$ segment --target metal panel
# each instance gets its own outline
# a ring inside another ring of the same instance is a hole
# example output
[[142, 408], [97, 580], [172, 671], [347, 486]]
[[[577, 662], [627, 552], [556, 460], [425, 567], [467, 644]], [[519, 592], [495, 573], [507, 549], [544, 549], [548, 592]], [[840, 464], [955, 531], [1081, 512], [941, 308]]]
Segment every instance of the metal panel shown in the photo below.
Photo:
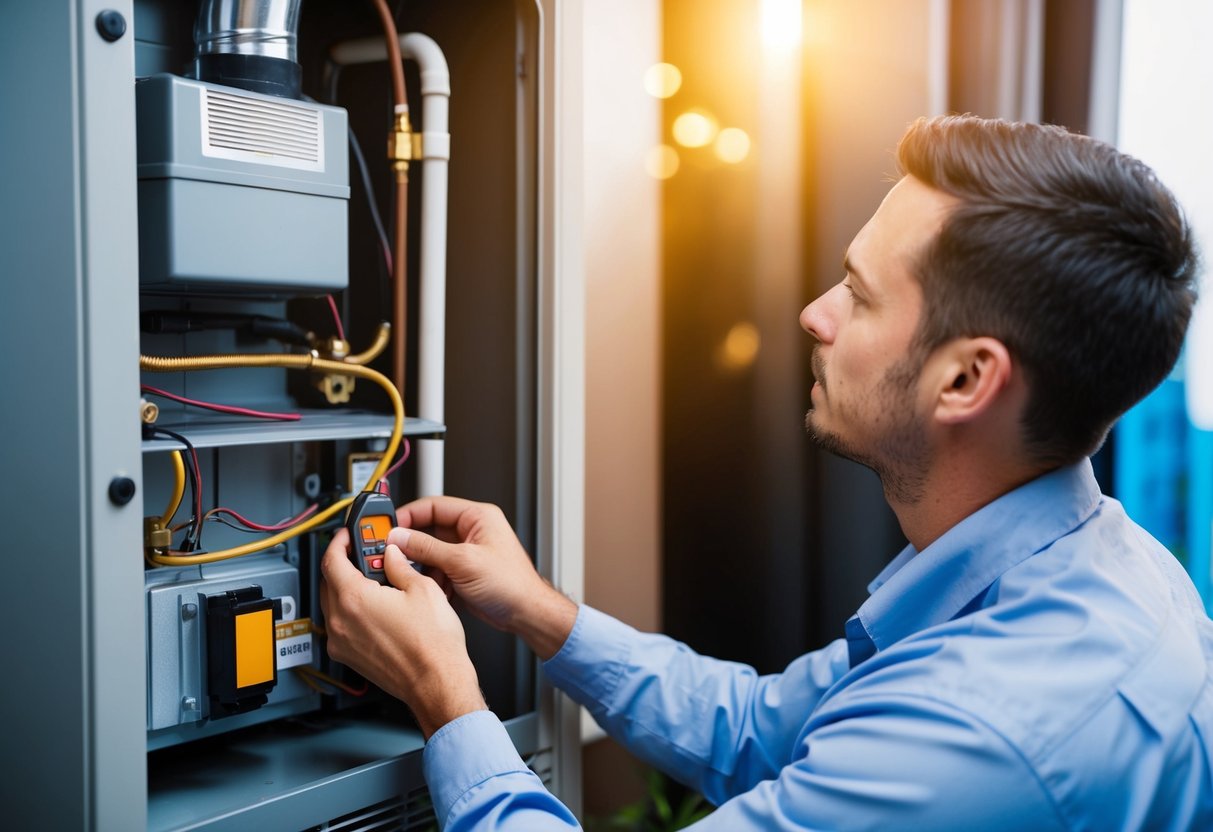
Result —
[[[347, 410], [340, 411], [298, 410], [304, 417], [297, 422], [252, 422], [246, 419], [193, 412], [178, 413], [158, 423], [179, 432], [184, 432], [197, 448], [286, 443], [327, 440], [390, 437], [393, 423], [392, 416]], [[429, 420], [406, 417], [404, 434], [408, 436], [440, 436], [445, 430], [445, 426]], [[182, 444], [174, 440], [157, 438], [143, 442], [144, 451], [165, 451], [183, 448]]]
[[[139, 504], [119, 508], [106, 496], [112, 477], [139, 479], [138, 430], [129, 417], [137, 405], [134, 115], [132, 38], [105, 42], [94, 25], [100, 2], [14, 5], [0, 41], [0, 65], [6, 78], [32, 81], [4, 84], [0, 174], [5, 182], [0, 247], [5, 252], [6, 302], [0, 315], [0, 343], [9, 357], [2, 380], [7, 391], [18, 391], [29, 406], [8, 409], [3, 440], [3, 519], [9, 545], [4, 574], [11, 590], [0, 621], [12, 637], [6, 653], [13, 677], [29, 681], [5, 690], [6, 737], [0, 762], [9, 776], [1, 798], [7, 824], [17, 828], [141, 828], [144, 822], [142, 725], [143, 650], [139, 604]], [[130, 3], [119, 0], [104, 4], [130, 19]]]
[[[67, 3], [23, 3], [7, 9], [7, 26], [0, 28], [0, 74], [11, 80], [28, 75], [30, 67], [39, 67], [39, 85], [0, 84], [0, 179], [5, 185], [0, 211], [0, 235], [5, 303], [0, 304], [0, 348], [9, 357], [0, 373], [7, 404], [0, 440], [0, 513], [6, 540], [3, 566], [8, 598], [0, 608], [0, 626], [8, 635], [5, 652], [8, 672], [39, 687], [38, 708], [32, 709], [26, 684], [0, 687], [0, 709], [6, 718], [4, 743], [0, 743], [0, 769], [22, 775], [0, 778], [0, 799], [6, 823], [18, 828], [84, 828], [88, 801], [86, 742], [88, 705], [81, 694], [87, 683], [86, 545], [88, 518], [82, 508], [91, 483], [80, 475], [85, 430], [84, 367], [79, 321], [83, 315], [80, 265], [78, 137], [80, 118], [76, 71], [78, 7]], [[49, 382], [55, 386], [53, 406], [38, 406]]]
[[84, 408], [87, 533], [85, 538], [89, 655], [88, 695], [90, 727], [86, 741], [90, 775], [90, 825], [100, 829], [136, 829], [145, 825], [145, 757], [142, 749], [144, 652], [139, 604], [141, 519], [138, 501], [117, 507], [106, 494], [113, 477], [128, 476], [139, 482], [141, 467], [138, 424], [131, 416], [138, 404], [137, 247], [134, 129], [133, 38], [128, 34], [112, 44], [100, 36], [96, 18], [105, 10], [117, 11], [131, 21], [131, 3], [90, 0], [79, 3], [77, 72], [80, 91], [80, 206]]
[[[151, 775], [148, 830], [191, 829], [240, 832], [257, 828], [280, 830], [303, 829], [406, 793], [423, 782], [421, 774], [423, 739], [420, 733], [386, 721], [339, 719], [323, 725], [264, 726], [236, 736], [222, 754], [203, 756], [159, 752]], [[539, 750], [537, 716], [529, 715], [505, 723], [512, 740], [523, 758]], [[239, 768], [239, 777], [230, 776], [234, 766]]]

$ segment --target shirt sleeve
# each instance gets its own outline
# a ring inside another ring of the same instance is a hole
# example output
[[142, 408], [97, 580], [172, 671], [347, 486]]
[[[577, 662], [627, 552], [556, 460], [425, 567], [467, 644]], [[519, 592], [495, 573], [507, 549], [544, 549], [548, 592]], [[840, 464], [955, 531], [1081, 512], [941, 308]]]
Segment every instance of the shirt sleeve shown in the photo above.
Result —
[[526, 767], [514, 747], [504, 726], [491, 711], [476, 711], [452, 721], [437, 731], [427, 743], [423, 753], [423, 767], [439, 827], [446, 832], [466, 832], [470, 830], [502, 832], [544, 832], [582, 828], [567, 808], [545, 788], [540, 779]]
[[544, 667], [550, 680], [589, 710], [605, 731], [636, 755], [704, 794], [715, 805], [776, 776], [791, 760], [797, 736], [824, 692], [848, 669], [845, 642], [840, 641], [794, 661], [782, 674], [761, 677], [749, 666], [704, 657], [668, 637], [642, 633], [583, 604], [567, 643]]
[[925, 698], [857, 698], [825, 723], [811, 729], [804, 739], [808, 751], [772, 779], [729, 801], [692, 828], [698, 832], [841, 830], [979, 830], [993, 832], [1028, 829], [1060, 832], [1069, 828], [1036, 774], [1012, 745], [985, 723], [946, 704]]

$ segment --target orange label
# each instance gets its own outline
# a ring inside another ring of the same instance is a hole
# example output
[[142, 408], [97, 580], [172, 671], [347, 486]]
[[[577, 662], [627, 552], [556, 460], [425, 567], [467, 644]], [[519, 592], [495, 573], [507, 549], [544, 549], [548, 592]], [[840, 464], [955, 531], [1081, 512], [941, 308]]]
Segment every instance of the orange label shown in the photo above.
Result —
[[273, 611], [268, 609], [239, 615], [235, 618], [236, 652], [236, 685], [238, 689], [274, 680], [275, 661]]

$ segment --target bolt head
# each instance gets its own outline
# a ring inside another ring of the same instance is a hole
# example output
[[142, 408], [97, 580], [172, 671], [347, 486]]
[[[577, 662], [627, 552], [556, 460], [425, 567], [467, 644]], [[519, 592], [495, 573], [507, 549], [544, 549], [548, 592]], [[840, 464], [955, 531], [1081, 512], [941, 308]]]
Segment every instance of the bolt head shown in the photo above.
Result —
[[107, 9], [100, 12], [97, 16], [95, 22], [98, 33], [105, 40], [109, 42], [117, 41], [125, 34], [127, 26], [125, 19], [119, 11]]

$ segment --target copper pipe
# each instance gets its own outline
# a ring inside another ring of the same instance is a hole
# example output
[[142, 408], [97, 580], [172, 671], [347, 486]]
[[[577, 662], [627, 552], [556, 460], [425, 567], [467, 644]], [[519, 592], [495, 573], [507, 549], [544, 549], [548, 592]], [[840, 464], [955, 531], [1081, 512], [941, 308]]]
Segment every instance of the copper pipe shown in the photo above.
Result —
[[395, 202], [393, 308], [393, 327], [392, 380], [403, 397], [405, 387], [407, 328], [407, 224], [408, 192], [408, 172], [405, 168], [396, 170]]
[[394, 329], [391, 378], [402, 396], [405, 388], [407, 328], [407, 238], [408, 162], [411, 138], [408, 134], [408, 108], [402, 60], [395, 20], [386, 0], [373, 0], [383, 26], [393, 87], [394, 107], [393, 130], [389, 153], [395, 173], [395, 221], [393, 245], [393, 266], [394, 280], [391, 324]]
[[402, 60], [394, 17], [388, 5], [387, 0], [373, 0], [381, 20], [384, 32], [388, 54], [388, 62], [392, 77], [394, 103], [398, 106], [407, 107], [407, 101]]

